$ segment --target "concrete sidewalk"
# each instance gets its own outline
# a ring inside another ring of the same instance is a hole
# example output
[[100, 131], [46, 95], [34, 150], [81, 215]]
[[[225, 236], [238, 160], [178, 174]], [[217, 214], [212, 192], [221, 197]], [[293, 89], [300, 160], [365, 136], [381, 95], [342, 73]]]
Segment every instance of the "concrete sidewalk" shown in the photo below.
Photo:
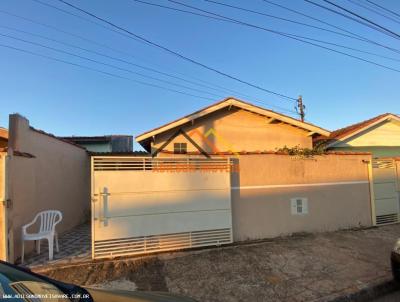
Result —
[[40, 270], [48, 275], [60, 280], [82, 284], [108, 284], [112, 280], [113, 287], [143, 290], [165, 290], [186, 295], [201, 301], [220, 301], [330, 301], [338, 297], [354, 293], [392, 279], [390, 269], [390, 251], [400, 234], [400, 224], [363, 230], [351, 230], [309, 235], [308, 234], [210, 249], [162, 254], [154, 256], [88, 263], [77, 266], [68, 266]]

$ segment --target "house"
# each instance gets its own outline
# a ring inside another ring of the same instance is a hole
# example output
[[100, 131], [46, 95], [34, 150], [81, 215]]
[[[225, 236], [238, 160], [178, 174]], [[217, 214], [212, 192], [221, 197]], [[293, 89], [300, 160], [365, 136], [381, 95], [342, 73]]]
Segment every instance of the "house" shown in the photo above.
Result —
[[7, 147], [8, 139], [8, 133], [7, 129], [0, 127], [0, 149], [5, 149]]
[[328, 138], [327, 147], [330, 150], [342, 151], [371, 152], [373, 156], [377, 158], [388, 157], [400, 157], [400, 116], [390, 113], [386, 113], [367, 120], [336, 130], [332, 132]]
[[373, 158], [372, 163], [371, 177], [373, 180], [373, 186], [371, 187], [374, 206], [374, 223], [379, 224], [396, 223], [400, 221], [400, 120], [400, 116], [392, 113], [386, 113], [370, 119], [360, 122], [332, 132], [326, 141], [326, 148], [333, 151], [370, 152]]
[[[92, 156], [92, 198], [100, 207], [92, 206], [93, 250], [93, 258], [153, 252], [178, 248], [218, 245], [232, 242], [273, 237], [300, 232], [317, 232], [373, 225], [369, 175], [371, 160], [370, 152], [334, 152], [308, 157], [297, 154], [290, 156], [281, 148], [312, 149], [313, 139], [320, 136], [328, 137], [330, 132], [318, 126], [233, 98], [228, 98], [137, 136], [136, 140], [153, 157], [117, 156]], [[135, 242], [135, 249], [130, 249], [129, 242]]]
[[261, 152], [274, 151], [285, 146], [290, 147], [312, 148], [314, 136], [329, 136], [329, 131], [309, 123], [302, 122], [294, 118], [233, 98], [228, 98], [164, 125], [146, 132], [136, 137], [137, 142], [147, 151], [154, 156], [183, 154], [192, 155], [201, 154], [205, 156], [216, 155], [220, 153], [233, 152]]
[[70, 141], [81, 146], [85, 147], [88, 151], [95, 152], [106, 152], [125, 153], [133, 151], [133, 136], [125, 135], [107, 135], [103, 136], [78, 136], [60, 137], [61, 139]]

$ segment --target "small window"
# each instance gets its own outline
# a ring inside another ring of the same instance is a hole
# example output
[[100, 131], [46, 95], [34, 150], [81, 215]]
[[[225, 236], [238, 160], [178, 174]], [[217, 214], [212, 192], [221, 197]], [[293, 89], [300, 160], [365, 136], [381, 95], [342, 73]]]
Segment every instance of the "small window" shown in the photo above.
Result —
[[308, 214], [308, 199], [306, 198], [292, 198], [291, 201], [291, 211], [292, 215], [299, 215]]
[[187, 152], [187, 143], [174, 143], [174, 153], [177, 154], [186, 154]]
[[297, 213], [301, 213], [303, 212], [303, 208], [302, 206], [303, 202], [302, 199], [296, 199], [297, 211]]

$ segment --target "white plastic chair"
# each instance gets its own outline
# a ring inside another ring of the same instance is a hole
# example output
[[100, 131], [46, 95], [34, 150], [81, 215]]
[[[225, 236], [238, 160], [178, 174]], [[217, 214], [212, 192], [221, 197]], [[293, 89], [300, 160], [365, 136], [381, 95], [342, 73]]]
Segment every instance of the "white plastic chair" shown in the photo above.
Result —
[[[55, 236], [56, 247], [56, 251], [59, 252], [58, 237], [55, 227], [62, 219], [62, 213], [57, 210], [46, 210], [38, 213], [33, 220], [33, 221], [27, 224], [22, 227], [22, 252], [21, 263], [24, 263], [24, 241], [36, 241], [36, 248], [39, 255], [40, 253], [40, 239], [48, 239], [49, 255], [49, 260], [53, 260], [53, 248], [54, 238]], [[38, 233], [28, 233], [27, 228], [36, 223], [36, 222], [40, 217], [40, 227]]]

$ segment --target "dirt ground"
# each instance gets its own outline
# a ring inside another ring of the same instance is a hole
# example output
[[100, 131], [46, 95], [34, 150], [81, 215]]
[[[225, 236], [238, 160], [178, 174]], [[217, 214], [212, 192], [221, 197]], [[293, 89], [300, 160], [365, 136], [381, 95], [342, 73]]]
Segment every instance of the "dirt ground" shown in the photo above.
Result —
[[278, 238], [270, 240], [202, 250], [161, 254], [149, 257], [94, 262], [71, 267], [63, 267], [41, 270], [45, 274], [60, 280], [86, 285], [93, 284], [110, 288], [124, 288], [134, 290], [161, 290], [186, 295], [202, 302], [261, 301], [328, 301], [342, 295], [352, 293], [372, 285], [391, 279], [390, 266], [390, 251], [400, 234], [400, 224], [363, 230], [352, 230]]

